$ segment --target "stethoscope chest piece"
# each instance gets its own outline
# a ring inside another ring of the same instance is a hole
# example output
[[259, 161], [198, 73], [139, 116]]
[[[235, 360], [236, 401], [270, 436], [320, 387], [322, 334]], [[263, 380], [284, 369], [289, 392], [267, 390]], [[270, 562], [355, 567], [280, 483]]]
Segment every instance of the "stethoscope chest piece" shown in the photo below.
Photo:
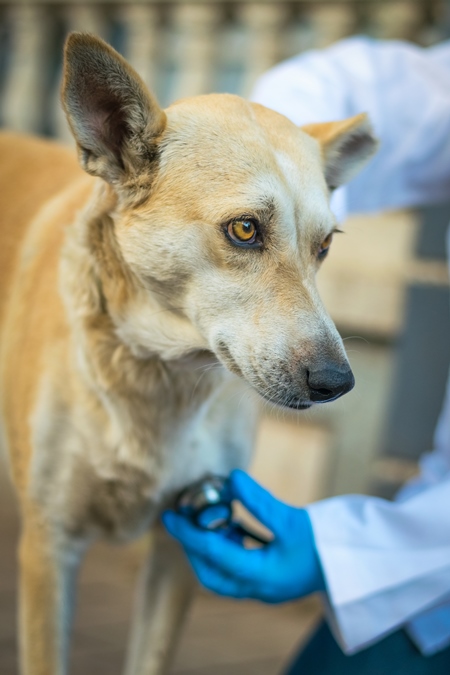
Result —
[[227, 531], [231, 539], [242, 542], [247, 537], [260, 544], [266, 545], [271, 541], [253, 532], [241, 524], [233, 521], [232, 496], [228, 479], [222, 476], [212, 474], [208, 474], [201, 479], [191, 484], [180, 493], [176, 501], [176, 511], [188, 518], [198, 527], [205, 530], [217, 531], [222, 529]]
[[205, 529], [216, 530], [228, 526], [232, 520], [232, 508], [230, 491], [227, 479], [221, 476], [211, 474], [190, 485], [181, 492], [176, 501], [176, 510], [183, 515], [189, 518], [199, 527]]

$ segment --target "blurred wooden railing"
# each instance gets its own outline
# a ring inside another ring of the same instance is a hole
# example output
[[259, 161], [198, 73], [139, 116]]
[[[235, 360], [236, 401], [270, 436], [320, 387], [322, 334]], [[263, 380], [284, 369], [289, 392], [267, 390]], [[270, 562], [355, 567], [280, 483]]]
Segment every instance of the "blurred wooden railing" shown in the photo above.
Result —
[[257, 76], [279, 60], [313, 47], [322, 47], [354, 32], [364, 32], [377, 37], [411, 39], [423, 43], [435, 42], [442, 36], [443, 12], [441, 0], [358, 0], [343, 0], [325, 3], [315, 0], [296, 2], [281, 0], [238, 1], [234, 0], [169, 0], [155, 2], [151, 0], [67, 2], [63, 0], [0, 0], [0, 123], [10, 128], [68, 138], [67, 128], [59, 107], [59, 88], [62, 42], [69, 30], [89, 31], [105, 37], [133, 64], [164, 104], [183, 96], [213, 91], [229, 91], [244, 95], [248, 94]]

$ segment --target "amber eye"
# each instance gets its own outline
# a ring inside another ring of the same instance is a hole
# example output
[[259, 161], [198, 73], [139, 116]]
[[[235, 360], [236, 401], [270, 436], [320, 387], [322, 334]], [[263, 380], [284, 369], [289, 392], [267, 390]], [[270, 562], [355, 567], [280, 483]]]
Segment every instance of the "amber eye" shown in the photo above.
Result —
[[235, 242], [239, 244], [252, 244], [256, 241], [257, 235], [257, 229], [255, 223], [250, 220], [237, 220], [228, 224], [227, 231], [229, 237]]
[[323, 241], [320, 246], [320, 248], [318, 253], [318, 257], [320, 260], [326, 257], [327, 254], [329, 250], [333, 237], [333, 233], [330, 233]]

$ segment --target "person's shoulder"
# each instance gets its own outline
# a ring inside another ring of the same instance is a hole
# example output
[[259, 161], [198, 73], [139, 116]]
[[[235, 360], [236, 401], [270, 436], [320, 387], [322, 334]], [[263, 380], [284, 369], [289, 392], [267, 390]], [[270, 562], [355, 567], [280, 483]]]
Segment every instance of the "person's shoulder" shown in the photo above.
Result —
[[278, 86], [282, 83], [291, 83], [297, 79], [300, 73], [304, 77], [313, 72], [322, 71], [326, 68], [328, 64], [332, 65], [338, 59], [343, 58], [347, 55], [354, 56], [355, 52], [359, 52], [373, 48], [379, 41], [367, 36], [354, 36], [337, 42], [328, 47], [320, 49], [313, 49], [302, 52], [275, 65], [258, 78], [255, 89], [260, 87], [273, 86]]

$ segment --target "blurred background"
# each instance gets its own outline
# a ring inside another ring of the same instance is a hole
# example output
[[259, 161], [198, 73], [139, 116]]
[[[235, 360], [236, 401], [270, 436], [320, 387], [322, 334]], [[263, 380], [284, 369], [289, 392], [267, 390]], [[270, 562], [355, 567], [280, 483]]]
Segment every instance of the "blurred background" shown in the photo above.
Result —
[[[351, 218], [345, 225], [346, 236], [336, 238], [331, 254], [319, 276], [320, 291], [344, 339], [357, 381], [354, 391], [337, 402], [303, 414], [264, 413], [251, 472], [279, 496], [298, 505], [327, 496], [351, 492], [365, 492], [390, 498], [404, 481], [416, 473], [419, 454], [432, 448], [432, 436], [444, 390], [450, 355], [450, 330], [448, 286], [444, 239], [450, 213], [448, 204], [431, 208]], [[444, 0], [316, 0], [290, 1], [198, 0], [66, 2], [62, 1], [0, 0], [0, 124], [7, 128], [54, 137], [65, 143], [71, 142], [59, 102], [62, 45], [68, 30], [90, 31], [104, 37], [130, 61], [165, 106], [179, 97], [215, 91], [248, 95], [257, 77], [276, 62], [305, 50], [325, 46], [354, 33], [385, 39], [404, 39], [426, 46], [450, 37], [450, 4]], [[240, 674], [276, 675], [288, 661], [291, 651], [306, 637], [320, 613], [320, 605], [313, 599], [278, 608], [221, 600], [202, 593], [195, 604], [172, 671], [175, 675]], [[121, 672], [134, 577], [145, 545], [140, 542], [126, 549], [96, 546], [83, 570], [72, 658], [74, 674], [103, 672], [113, 675]], [[16, 675], [15, 611], [17, 516], [5, 465], [0, 462], [0, 675]]]

